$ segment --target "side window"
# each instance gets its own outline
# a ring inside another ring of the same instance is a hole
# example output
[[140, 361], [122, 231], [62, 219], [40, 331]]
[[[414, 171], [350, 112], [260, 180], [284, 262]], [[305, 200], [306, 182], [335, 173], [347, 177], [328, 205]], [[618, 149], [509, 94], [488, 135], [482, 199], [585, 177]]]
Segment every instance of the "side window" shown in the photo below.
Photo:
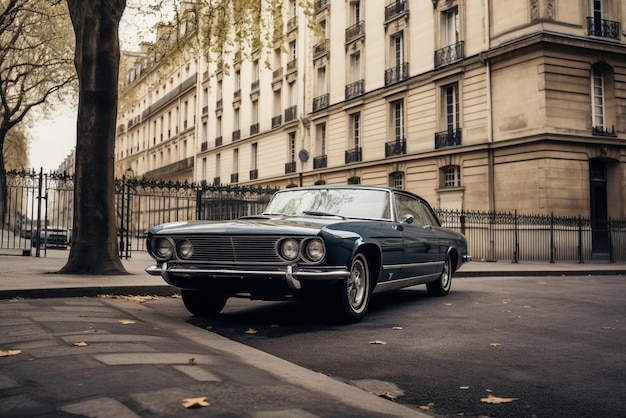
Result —
[[397, 219], [402, 222], [408, 215], [413, 217], [412, 225], [427, 225], [438, 226], [439, 224], [436, 218], [426, 205], [420, 201], [411, 197], [399, 193], [395, 193], [394, 196]]

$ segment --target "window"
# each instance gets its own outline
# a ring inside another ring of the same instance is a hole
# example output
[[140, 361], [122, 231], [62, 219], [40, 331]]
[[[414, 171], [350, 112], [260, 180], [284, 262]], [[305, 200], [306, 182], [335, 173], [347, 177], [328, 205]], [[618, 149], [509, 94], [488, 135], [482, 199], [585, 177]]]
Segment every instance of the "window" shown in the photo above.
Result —
[[461, 178], [460, 167], [456, 165], [451, 165], [442, 168], [441, 172], [442, 176], [442, 186], [446, 188], [461, 187]]
[[393, 132], [393, 138], [397, 141], [404, 139], [404, 101], [402, 100], [397, 100], [392, 102], [391, 103], [391, 125]]
[[256, 170], [258, 167], [258, 143], [254, 143], [252, 144], [251, 145], [251, 164], [252, 170]]
[[460, 126], [458, 83], [454, 83], [447, 85], [442, 88], [443, 99], [445, 126], [447, 132], [455, 132]]
[[239, 171], [239, 149], [237, 148], [236, 147], [233, 151], [233, 162], [232, 173], [238, 173]]
[[317, 96], [322, 95], [326, 93], [327, 92], [326, 77], [326, 68], [327, 67], [323, 66], [317, 69], [317, 80], [316, 84]]
[[604, 74], [601, 68], [595, 65], [592, 69], [592, 125], [594, 131], [605, 131], [604, 100]]
[[350, 78], [351, 82], [355, 82], [361, 80], [361, 55], [360, 50], [350, 55], [350, 66], [349, 64]]
[[403, 32], [398, 33], [391, 36], [391, 61], [392, 67], [401, 67], [404, 61], [403, 52]]
[[317, 155], [326, 155], [326, 123], [321, 123], [316, 126], [316, 147]]
[[402, 172], [395, 172], [390, 174], [389, 179], [389, 184], [392, 188], [393, 187], [401, 189], [404, 189], [404, 173]]
[[349, 178], [348, 177], [347, 184], [360, 184], [360, 177], [356, 176], [354, 176]]
[[350, 138], [353, 145], [355, 149], [361, 147], [361, 122], [360, 113], [355, 113], [350, 116]]
[[288, 136], [288, 153], [289, 151], [288, 160], [290, 162], [295, 162], [296, 160], [296, 133], [294, 132], [290, 132]]
[[446, 11], [442, 13], [443, 25], [443, 31], [442, 36], [443, 46], [448, 46], [453, 45], [460, 41], [459, 24], [459, 17], [458, 8], [456, 7]]

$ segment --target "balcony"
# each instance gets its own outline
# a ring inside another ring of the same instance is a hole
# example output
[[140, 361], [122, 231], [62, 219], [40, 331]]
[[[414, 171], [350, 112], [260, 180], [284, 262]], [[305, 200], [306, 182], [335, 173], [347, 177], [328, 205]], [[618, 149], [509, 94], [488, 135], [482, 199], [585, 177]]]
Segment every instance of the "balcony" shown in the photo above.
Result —
[[313, 163], [313, 168], [316, 169], [326, 168], [327, 166], [327, 155], [323, 155], [315, 157], [314, 156]]
[[285, 174], [295, 173], [296, 171], [296, 162], [294, 161], [286, 163], [285, 164]]
[[237, 141], [241, 139], [241, 131], [242, 130], [238, 129], [232, 132], [232, 142], [233, 142]]
[[238, 89], [234, 91], [233, 96], [233, 101], [239, 101], [241, 98], [241, 89]]
[[282, 115], [280, 115], [272, 117], [271, 121], [271, 125], [272, 129], [275, 129], [281, 126], [282, 124]]
[[313, 112], [316, 112], [323, 109], [327, 108], [329, 105], [329, 92], [314, 98], [313, 101]]
[[251, 83], [251, 93], [253, 93], [259, 91], [260, 85], [260, 80], [256, 80]]
[[321, 12], [329, 6], [329, 0], [315, 0], [314, 7], [314, 12], [317, 13]]
[[398, 18], [408, 13], [408, 9], [406, 0], [397, 0], [386, 6], [385, 7], [385, 23], [390, 21]]
[[364, 36], [364, 21], [359, 21], [359, 22], [349, 27], [345, 30], [345, 43], [348, 43], [353, 41], [363, 36]]
[[204, 152], [208, 150], [208, 141], [205, 141], [201, 143], [201, 152]]
[[215, 138], [215, 147], [219, 147], [222, 146], [223, 141], [223, 137], [221, 136], [219, 136]]
[[214, 176], [213, 183], [215, 185], [219, 185], [221, 184], [221, 180], [219, 176], [215, 177]]
[[232, 173], [230, 177], [230, 182], [233, 183], [237, 183], [239, 182], [239, 178], [238, 173]]
[[601, 19], [597, 19], [593, 17], [587, 17], [587, 24], [588, 32], [589, 36], [594, 36], [616, 40], [620, 41], [620, 23], [618, 22]]
[[313, 47], [313, 59], [317, 59], [327, 54], [328, 52], [328, 40], [324, 40], [324, 41], [318, 44]]
[[202, 115], [204, 115], [208, 114], [209, 106], [207, 105], [205, 106], [203, 106], [202, 111]]
[[350, 84], [346, 85], [345, 90], [345, 100], [349, 100], [356, 97], [361, 96], [364, 92], [364, 80], [362, 79], [357, 81]]
[[455, 130], [451, 130], [435, 133], [435, 149], [439, 149], [449, 147], [460, 146], [462, 142], [462, 128], [458, 128]]
[[250, 125], [250, 136], [251, 136], [259, 134], [260, 130], [260, 126], [258, 122]]
[[406, 139], [402, 138], [403, 139], [398, 139], [385, 143], [385, 157], [391, 157], [403, 155], [406, 155]]
[[287, 32], [290, 32], [298, 28], [298, 16], [294, 16], [287, 20]]
[[297, 105], [295, 105], [285, 109], [284, 114], [284, 122], [286, 123], [295, 120], [297, 116]]
[[282, 79], [283, 75], [283, 67], [281, 67], [273, 71], [272, 76], [272, 80], [275, 81]]
[[221, 98], [216, 101], [216, 110], [219, 110], [223, 108], [223, 98], [222, 100]]
[[610, 131], [606, 128], [602, 126], [596, 126], [592, 127], [592, 135], [597, 136], [613, 137], [617, 137], [617, 135], [615, 131], [615, 127], [613, 126], [611, 131]]
[[435, 69], [446, 65], [460, 60], [464, 58], [464, 41], [461, 41], [454, 44], [446, 46], [434, 52], [434, 63]]
[[362, 161], [362, 149], [361, 147], [357, 147], [355, 148], [350, 150], [346, 150], [345, 153], [345, 164], [355, 163], [358, 162]]
[[385, 83], [385, 87], [399, 82], [404, 80], [408, 78], [408, 63], [406, 62], [386, 70], [384, 75]]
[[254, 170], [250, 170], [249, 175], [249, 179], [252, 180], [257, 180], [258, 178], [258, 169], [252, 169]]
[[297, 59], [294, 58], [294, 59], [288, 62], [286, 66], [287, 68], [287, 73], [292, 73], [290, 72], [296, 71], [297, 67]]

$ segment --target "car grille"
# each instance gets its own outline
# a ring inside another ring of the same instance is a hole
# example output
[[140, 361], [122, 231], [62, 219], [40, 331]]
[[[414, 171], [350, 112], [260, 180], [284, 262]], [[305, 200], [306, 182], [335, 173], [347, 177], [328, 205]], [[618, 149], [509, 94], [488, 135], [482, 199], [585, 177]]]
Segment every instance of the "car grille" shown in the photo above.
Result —
[[185, 237], [194, 245], [194, 253], [190, 260], [223, 263], [285, 263], [278, 255], [276, 251], [276, 243], [280, 237], [230, 236], [204, 236], [202, 237]]

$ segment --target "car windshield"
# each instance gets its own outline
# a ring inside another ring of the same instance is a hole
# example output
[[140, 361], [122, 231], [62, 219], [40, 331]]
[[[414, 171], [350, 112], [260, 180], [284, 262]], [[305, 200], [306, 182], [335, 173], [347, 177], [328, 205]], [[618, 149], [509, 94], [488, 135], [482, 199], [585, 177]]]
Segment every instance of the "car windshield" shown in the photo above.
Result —
[[264, 214], [269, 214], [293, 216], [305, 214], [323, 216], [338, 216], [348, 218], [379, 219], [390, 219], [389, 200], [389, 192], [382, 190], [339, 188], [333, 188], [321, 189], [300, 189], [286, 190], [276, 193], [265, 210]]

